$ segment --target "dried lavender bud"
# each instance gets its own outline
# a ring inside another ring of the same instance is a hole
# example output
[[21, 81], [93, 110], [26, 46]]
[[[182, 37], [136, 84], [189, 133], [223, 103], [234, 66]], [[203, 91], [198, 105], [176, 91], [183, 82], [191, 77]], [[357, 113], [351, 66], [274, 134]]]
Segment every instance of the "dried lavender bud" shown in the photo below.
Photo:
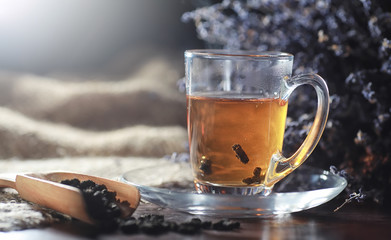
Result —
[[234, 144], [232, 147], [233, 150], [236, 154], [236, 156], [242, 163], [247, 164], [249, 161], [249, 159], [247, 155], [243, 149], [242, 149], [241, 145], [237, 144]]
[[354, 192], [349, 195], [349, 198], [345, 199], [345, 201], [338, 207], [333, 211], [336, 212], [338, 211], [344, 206], [348, 203], [349, 203], [354, 200], [356, 200], [358, 202], [364, 201], [362, 200], [366, 198], [365, 194], [362, 193], [362, 189], [360, 188], [358, 192], [359, 193], [355, 192]]
[[357, 145], [363, 145], [369, 141], [368, 136], [368, 135], [360, 130], [357, 133], [356, 137], [354, 139], [354, 143]]
[[334, 174], [338, 175], [346, 179], [347, 180], [349, 180], [350, 177], [345, 170], [338, 171], [338, 170], [335, 166], [331, 165], [333, 166], [330, 166], [330, 171], [333, 175]]

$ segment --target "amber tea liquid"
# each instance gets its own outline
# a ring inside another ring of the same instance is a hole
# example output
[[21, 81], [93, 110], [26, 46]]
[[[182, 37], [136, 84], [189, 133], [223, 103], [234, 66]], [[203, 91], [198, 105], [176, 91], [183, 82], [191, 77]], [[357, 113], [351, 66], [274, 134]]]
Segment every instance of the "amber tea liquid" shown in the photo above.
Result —
[[[206, 184], [218, 186], [225, 186], [240, 187], [261, 185], [272, 155], [282, 149], [287, 111], [287, 102], [280, 99], [257, 99], [250, 96], [244, 97], [221, 95], [204, 95], [200, 96], [187, 96], [189, 141], [191, 150], [190, 157], [196, 183]], [[246, 155], [248, 162], [236, 156], [238, 145]], [[258, 167], [257, 178], [253, 181], [245, 181], [254, 178], [254, 171]]]

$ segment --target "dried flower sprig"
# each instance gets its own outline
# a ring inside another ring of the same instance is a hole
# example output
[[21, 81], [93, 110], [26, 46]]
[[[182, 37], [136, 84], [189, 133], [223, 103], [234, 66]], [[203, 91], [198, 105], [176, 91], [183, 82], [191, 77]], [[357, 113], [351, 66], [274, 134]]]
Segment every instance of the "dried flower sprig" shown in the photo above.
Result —
[[363, 202], [361, 201], [365, 200], [366, 196], [363, 191], [362, 188], [359, 188], [358, 191], [352, 191], [353, 180], [351, 176], [344, 170], [338, 170], [337, 167], [333, 166], [330, 166], [330, 172], [333, 174], [340, 176], [344, 178], [348, 181], [348, 185], [345, 191], [349, 193], [350, 192], [349, 196], [340, 206], [333, 210], [335, 211], [332, 212], [335, 212], [339, 210], [344, 206], [349, 203], [355, 200], [358, 202]]
[[354, 192], [349, 195], [349, 198], [345, 199], [345, 200], [340, 206], [333, 210], [335, 211], [332, 212], [337, 212], [339, 210], [348, 203], [352, 202], [353, 200], [357, 200], [355, 201], [360, 202], [364, 200], [366, 196], [366, 195], [362, 193], [362, 189], [360, 188], [358, 192], [359, 193]]

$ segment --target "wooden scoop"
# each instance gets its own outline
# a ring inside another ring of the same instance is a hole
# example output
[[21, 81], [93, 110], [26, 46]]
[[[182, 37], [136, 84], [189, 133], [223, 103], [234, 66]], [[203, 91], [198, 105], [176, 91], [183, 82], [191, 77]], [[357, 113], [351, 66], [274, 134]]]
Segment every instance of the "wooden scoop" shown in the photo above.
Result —
[[128, 201], [130, 204], [130, 209], [122, 214], [129, 217], [136, 209], [139, 203], [140, 197], [140, 193], [136, 187], [120, 182], [103, 178], [81, 174], [62, 172], [52, 172], [54, 173], [40, 174], [28, 174], [16, 175], [5, 177], [0, 176], [0, 187], [9, 187], [17, 190], [21, 198], [38, 204], [45, 207], [53, 209], [57, 211], [71, 216], [85, 222], [93, 224], [95, 223], [93, 219], [91, 219], [86, 210], [86, 205], [81, 192], [78, 188], [59, 183], [63, 180], [76, 178], [82, 181], [91, 180], [98, 184], [104, 184], [109, 191], [114, 191], [117, 193], [116, 198], [122, 201]]

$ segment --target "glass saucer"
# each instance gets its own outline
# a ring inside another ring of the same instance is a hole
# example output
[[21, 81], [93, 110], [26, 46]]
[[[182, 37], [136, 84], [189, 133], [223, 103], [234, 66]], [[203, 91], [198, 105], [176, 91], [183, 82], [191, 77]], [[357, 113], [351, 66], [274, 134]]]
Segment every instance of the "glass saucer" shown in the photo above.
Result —
[[236, 218], [259, 217], [296, 212], [304, 210], [318, 206], [334, 198], [346, 187], [347, 183], [345, 179], [327, 171], [314, 168], [303, 165], [274, 186], [273, 192], [268, 197], [255, 195], [249, 196], [205, 194], [200, 194], [195, 192], [191, 169], [188, 163], [174, 163], [167, 160], [167, 163], [155, 165], [150, 167], [134, 169], [123, 174], [120, 180], [128, 184], [135, 186], [139, 189], [142, 199], [160, 206], [193, 214]]

